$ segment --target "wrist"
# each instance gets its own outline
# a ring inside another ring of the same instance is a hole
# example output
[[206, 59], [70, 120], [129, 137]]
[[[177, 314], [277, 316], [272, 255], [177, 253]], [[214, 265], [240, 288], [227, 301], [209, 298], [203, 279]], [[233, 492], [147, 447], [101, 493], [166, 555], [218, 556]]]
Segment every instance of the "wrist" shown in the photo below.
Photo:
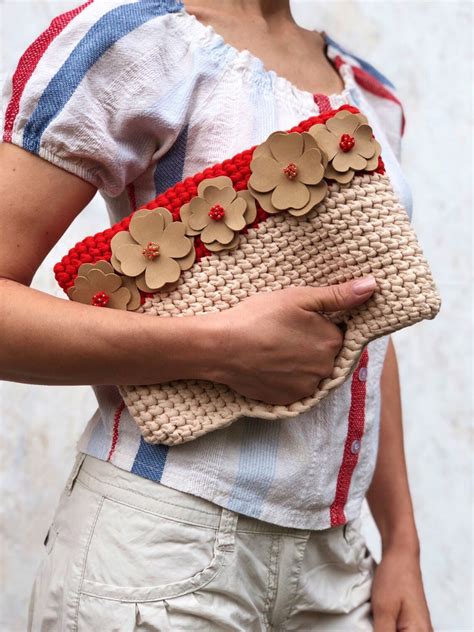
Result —
[[382, 542], [382, 549], [384, 553], [394, 550], [398, 552], [403, 552], [418, 558], [420, 554], [420, 544], [414, 520], [405, 520], [392, 524], [379, 528]]
[[225, 372], [223, 366], [227, 351], [228, 341], [225, 336], [219, 314], [211, 313], [206, 313], [193, 316], [176, 317], [172, 319], [173, 336], [177, 337], [182, 342], [176, 352], [178, 363], [176, 370], [178, 376], [172, 379], [199, 379], [219, 382], [223, 381]]

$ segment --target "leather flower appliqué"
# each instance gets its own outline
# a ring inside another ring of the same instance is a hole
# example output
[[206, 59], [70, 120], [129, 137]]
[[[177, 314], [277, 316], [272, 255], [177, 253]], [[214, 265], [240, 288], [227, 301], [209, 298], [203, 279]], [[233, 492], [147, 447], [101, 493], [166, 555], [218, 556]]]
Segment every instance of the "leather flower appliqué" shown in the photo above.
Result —
[[311, 127], [308, 131], [314, 138], [326, 157], [327, 163], [324, 176], [343, 184], [351, 181], [357, 170], [374, 171], [377, 167], [381, 149], [380, 144], [374, 139], [372, 129], [368, 124], [367, 118], [361, 114], [355, 114], [343, 109], [324, 124], [318, 124]]
[[165, 207], [151, 210], [142, 210], [135, 213], [130, 222], [128, 231], [121, 231], [114, 236], [111, 241], [111, 248], [112, 252], [111, 263], [117, 271], [129, 277], [135, 278], [137, 287], [145, 292], [153, 292], [157, 290], [168, 290], [175, 286], [180, 276], [182, 270], [187, 270], [193, 265], [195, 257], [194, 241], [185, 235], [185, 226], [182, 222], [174, 221], [171, 213]]
[[140, 304], [140, 296], [138, 290], [130, 280], [116, 274], [112, 266], [109, 262], [103, 260], [95, 263], [85, 263], [80, 266], [73, 286], [68, 289], [68, 295], [72, 300], [95, 306], [126, 310], [135, 310]]
[[325, 167], [324, 158], [314, 138], [309, 133], [285, 132], [274, 132], [261, 144], [254, 151], [250, 167], [252, 173], [248, 182], [248, 189], [257, 200], [262, 208], [269, 213], [275, 213], [286, 211], [295, 216], [305, 215], [324, 199], [327, 191], [327, 184], [323, 179]]
[[232, 180], [226, 176], [219, 176], [201, 181], [197, 189], [197, 195], [181, 207], [180, 216], [186, 227], [186, 234], [192, 236], [200, 235], [201, 240], [208, 250], [215, 252], [232, 249], [238, 245], [240, 237], [240, 231], [255, 220], [257, 212], [255, 202], [248, 191], [234, 191]]

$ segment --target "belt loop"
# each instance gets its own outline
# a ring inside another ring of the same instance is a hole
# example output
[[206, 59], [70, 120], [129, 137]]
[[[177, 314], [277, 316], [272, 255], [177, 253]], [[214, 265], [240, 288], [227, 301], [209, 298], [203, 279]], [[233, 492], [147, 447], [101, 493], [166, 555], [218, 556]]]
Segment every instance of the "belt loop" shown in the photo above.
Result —
[[87, 454], [80, 452], [79, 451], [76, 455], [74, 464], [71, 472], [66, 483], [65, 491], [69, 496], [71, 493], [76, 479], [83, 462]]
[[229, 550], [233, 550], [235, 542], [236, 529], [239, 516], [238, 513], [223, 507], [222, 506], [217, 538], [217, 547], [220, 549]]

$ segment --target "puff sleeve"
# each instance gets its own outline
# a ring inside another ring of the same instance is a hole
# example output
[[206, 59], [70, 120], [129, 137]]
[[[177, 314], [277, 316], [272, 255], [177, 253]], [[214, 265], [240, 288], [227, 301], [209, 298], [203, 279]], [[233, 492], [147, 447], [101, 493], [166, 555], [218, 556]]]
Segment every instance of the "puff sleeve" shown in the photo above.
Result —
[[185, 113], [181, 112], [171, 120], [167, 112], [157, 113], [162, 95], [171, 90], [180, 79], [180, 61], [186, 53], [186, 43], [179, 35], [174, 17], [179, 5], [172, 0], [146, 0], [123, 2], [112, 0], [91, 0], [77, 8], [56, 17], [49, 26], [21, 56], [16, 70], [4, 85], [5, 115], [3, 140], [17, 145], [84, 179], [111, 197], [119, 196], [124, 188], [147, 168], [158, 148], [177, 135], [184, 122]]

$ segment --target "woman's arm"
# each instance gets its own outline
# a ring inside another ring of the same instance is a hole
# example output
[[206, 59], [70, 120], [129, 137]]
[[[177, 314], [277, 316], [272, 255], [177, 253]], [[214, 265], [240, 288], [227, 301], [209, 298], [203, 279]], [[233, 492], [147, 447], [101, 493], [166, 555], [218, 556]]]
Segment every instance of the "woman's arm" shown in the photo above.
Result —
[[249, 297], [232, 309], [198, 316], [153, 318], [131, 312], [98, 308], [54, 297], [28, 287], [37, 268], [74, 218], [96, 193], [94, 187], [75, 176], [15, 146], [2, 144], [0, 151], [0, 315], [2, 330], [0, 341], [0, 377], [12, 381], [46, 384], [152, 384], [176, 379], [199, 378], [225, 383], [244, 395], [272, 403], [286, 404], [313, 393], [320, 380], [331, 373], [335, 357], [342, 345], [342, 335], [338, 328], [315, 312], [319, 310], [335, 311], [364, 303], [374, 291], [375, 283], [356, 294], [354, 282], [326, 288], [291, 288]]
[[205, 335], [206, 320], [195, 320], [191, 339], [188, 319], [161, 319], [159, 325], [154, 320], [134, 313], [95, 308], [54, 297], [28, 287], [40, 263], [75, 217], [92, 198], [96, 191], [90, 184], [15, 146], [0, 145], [0, 219], [1, 233], [0, 264], [1, 378], [15, 381], [48, 384], [147, 383], [180, 377], [207, 376], [202, 345], [210, 338]]
[[419, 544], [410, 494], [404, 453], [401, 399], [397, 359], [393, 343], [390, 336], [381, 379], [381, 421], [379, 447], [376, 469], [367, 497], [373, 515], [382, 538], [382, 560], [376, 571], [372, 591], [372, 605], [374, 617], [375, 632], [428, 632], [432, 630], [429, 613], [424, 592], [419, 560]]

